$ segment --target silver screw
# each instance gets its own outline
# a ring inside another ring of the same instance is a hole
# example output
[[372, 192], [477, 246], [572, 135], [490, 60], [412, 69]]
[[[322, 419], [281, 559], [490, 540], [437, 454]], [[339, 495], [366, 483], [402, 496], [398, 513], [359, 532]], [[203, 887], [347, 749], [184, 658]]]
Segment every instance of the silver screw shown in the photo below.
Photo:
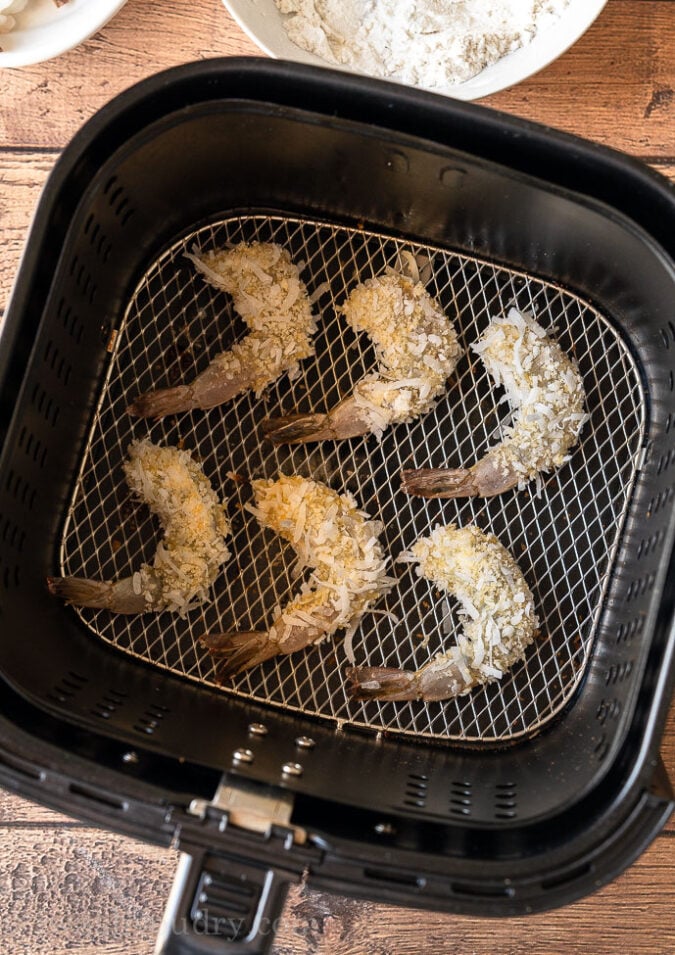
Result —
[[293, 762], [287, 762], [282, 767], [282, 773], [285, 775], [299, 777], [303, 772], [303, 767], [299, 763]]
[[123, 762], [129, 764], [136, 764], [139, 762], [139, 758], [137, 754], [133, 751], [128, 751], [123, 754], [122, 757]]
[[244, 748], [240, 748], [235, 750], [233, 754], [233, 761], [240, 763], [244, 763], [248, 764], [253, 762], [254, 756], [251, 750]]
[[313, 749], [315, 745], [315, 741], [311, 738], [304, 736], [300, 736], [296, 738], [295, 743], [297, 747], [303, 749], [308, 750]]
[[268, 732], [268, 728], [264, 724], [260, 723], [251, 723], [248, 727], [248, 731], [250, 735], [259, 736], [266, 736]]

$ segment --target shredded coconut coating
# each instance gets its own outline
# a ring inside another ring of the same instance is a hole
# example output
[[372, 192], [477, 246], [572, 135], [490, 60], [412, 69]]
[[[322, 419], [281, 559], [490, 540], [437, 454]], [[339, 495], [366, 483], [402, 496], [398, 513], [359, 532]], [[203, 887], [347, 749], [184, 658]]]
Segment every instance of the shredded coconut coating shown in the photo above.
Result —
[[202, 255], [188, 254], [189, 258], [211, 283], [232, 295], [234, 307], [251, 331], [244, 339], [214, 359], [213, 366], [219, 366], [225, 379], [248, 377], [257, 396], [285, 371], [293, 378], [299, 373], [299, 361], [313, 354], [312, 336], [317, 329], [306, 287], [287, 250], [275, 243], [242, 243], [230, 249], [208, 252]]
[[585, 411], [585, 392], [577, 366], [547, 334], [543, 328], [529, 315], [512, 308], [506, 317], [494, 318], [479, 342], [472, 349], [479, 355], [496, 384], [504, 386], [508, 401], [514, 408], [515, 423], [505, 428], [503, 441], [488, 452], [487, 456], [501, 474], [517, 473], [520, 489], [538, 474], [558, 467], [566, 461], [568, 452], [575, 444], [588, 417]]
[[445, 662], [458, 666], [464, 679], [466, 693], [476, 686], [499, 678], [519, 660], [523, 658], [525, 649], [534, 640], [539, 624], [534, 608], [534, 598], [514, 558], [492, 533], [485, 533], [473, 524], [460, 529], [451, 524], [436, 528], [429, 537], [418, 539], [409, 552], [418, 562], [418, 574], [430, 580], [438, 587], [455, 595], [461, 606], [459, 613], [465, 618], [464, 628], [457, 640], [457, 645], [434, 659], [430, 665], [439, 671]]
[[201, 469], [188, 452], [172, 447], [159, 447], [147, 439], [134, 442], [129, 449], [129, 460], [123, 465], [127, 481], [133, 492], [147, 504], [160, 520], [165, 536], [158, 546], [153, 564], [143, 564], [138, 575], [139, 592], [144, 593], [155, 610], [165, 609], [183, 614], [195, 603], [200, 603], [208, 598], [210, 588], [230, 554], [224, 540], [230, 533], [230, 525], [223, 506]]
[[[349, 493], [339, 494], [323, 484], [297, 476], [281, 476], [276, 480], [261, 479], [252, 482], [256, 505], [251, 511], [263, 525], [278, 534], [292, 545], [302, 566], [313, 568], [301, 591], [282, 611], [280, 623], [287, 627], [307, 625], [320, 627], [326, 635], [342, 628], [355, 628], [364, 612], [396, 582], [386, 574], [387, 561], [378, 538], [383, 525], [369, 519]], [[325, 610], [328, 605], [335, 613], [330, 628], [325, 629]]]
[[381, 433], [388, 425], [408, 422], [428, 411], [445, 389], [447, 380], [454, 370], [460, 351], [455, 329], [439, 305], [428, 293], [422, 284], [390, 269], [384, 275], [373, 277], [355, 288], [344, 303], [341, 310], [350, 326], [357, 332], [366, 332], [374, 344], [379, 372], [367, 375], [355, 385], [353, 394], [356, 404], [367, 412], [372, 431]]

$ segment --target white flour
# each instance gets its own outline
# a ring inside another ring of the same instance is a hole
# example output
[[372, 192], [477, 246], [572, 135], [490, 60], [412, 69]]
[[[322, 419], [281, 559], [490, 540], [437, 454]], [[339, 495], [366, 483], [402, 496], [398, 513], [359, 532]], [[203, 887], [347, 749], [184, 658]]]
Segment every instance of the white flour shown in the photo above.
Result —
[[568, 4], [570, 0], [274, 0], [284, 18], [284, 25], [289, 38], [303, 49], [318, 55], [330, 63], [343, 65], [357, 72], [394, 79], [404, 83], [429, 89], [446, 89], [475, 75], [487, 66], [531, 41], [538, 30], [551, 25]]

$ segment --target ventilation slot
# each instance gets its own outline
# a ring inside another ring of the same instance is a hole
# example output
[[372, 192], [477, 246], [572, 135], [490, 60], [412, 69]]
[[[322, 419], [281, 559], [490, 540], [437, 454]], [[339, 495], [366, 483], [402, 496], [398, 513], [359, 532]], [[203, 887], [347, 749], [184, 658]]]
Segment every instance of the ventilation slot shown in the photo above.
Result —
[[675, 327], [671, 321], [668, 321], [667, 326], [660, 329], [660, 334], [663, 342], [666, 349], [670, 349], [671, 345], [675, 342]]
[[135, 214], [135, 210], [131, 204], [129, 197], [122, 186], [120, 185], [116, 176], [112, 176], [104, 189], [104, 194], [107, 195], [109, 204], [114, 214], [118, 219], [123, 227], [127, 224], [131, 217]]
[[124, 702], [126, 697], [125, 693], [114, 691], [116, 690], [108, 690], [97, 704], [92, 708], [92, 714], [103, 719], [109, 719]]
[[651, 499], [647, 509], [647, 517], [650, 517], [657, 513], [667, 505], [670, 503], [673, 495], [673, 487], [670, 486]]
[[19, 569], [17, 565], [12, 565], [3, 567], [2, 576], [3, 589], [8, 590], [14, 587], [18, 587], [20, 583], [19, 573]]
[[6, 753], [0, 754], [0, 766], [8, 768], [11, 772], [14, 778], [18, 775], [35, 780], [43, 781], [45, 774], [33, 766], [17, 757], [11, 756]]
[[665, 532], [662, 528], [650, 537], [642, 540], [639, 545], [637, 551], [637, 558], [641, 559], [645, 557], [649, 554], [655, 551], [662, 541], [665, 535]]
[[364, 870], [364, 874], [368, 879], [414, 888], [423, 888], [426, 884], [426, 878], [409, 873], [394, 872], [386, 870], [368, 868]]
[[550, 878], [541, 881], [542, 888], [546, 890], [553, 889], [577, 880], [589, 874], [593, 871], [593, 867], [589, 862], [574, 869]]
[[75, 795], [116, 810], [124, 810], [128, 807], [125, 802], [108, 795], [78, 784], [71, 784], [69, 787], [71, 794]]
[[402, 805], [412, 808], [424, 808], [426, 804], [428, 785], [428, 777], [423, 774], [410, 773], [407, 778], [405, 793]]
[[599, 705], [596, 712], [596, 718], [601, 725], [604, 725], [608, 719], [615, 719], [621, 714], [621, 703], [616, 699], [609, 700], [602, 700]]
[[44, 363], [47, 364], [50, 369], [63, 384], [67, 386], [72, 370], [72, 366], [60, 354], [59, 350], [54, 344], [52, 340], [49, 340], [46, 346], [43, 358]]
[[463, 816], [467, 816], [471, 814], [472, 793], [472, 787], [470, 782], [454, 781], [451, 788], [449, 812], [454, 815]]
[[451, 890], [454, 894], [468, 897], [483, 898], [512, 898], [515, 894], [515, 889], [510, 886], [504, 886], [474, 885], [462, 883], [451, 883]]
[[617, 628], [616, 639], [616, 645], [628, 645], [638, 636], [642, 633], [644, 626], [644, 617], [640, 616], [635, 618], [628, 623], [623, 623]]
[[73, 312], [71, 308], [66, 302], [64, 298], [61, 298], [57, 307], [57, 316], [61, 321], [64, 328], [73, 339], [79, 344], [84, 330], [84, 326], [77, 316]]
[[605, 734], [604, 731], [601, 737], [593, 750], [599, 762], [603, 760], [609, 751], [609, 745], [606, 732]]
[[163, 720], [169, 712], [169, 708], [161, 704], [151, 704], [144, 713], [138, 720], [134, 726], [136, 731], [145, 735], [153, 735], [159, 727]]
[[80, 261], [76, 254], [71, 262], [70, 274], [75, 280], [76, 285], [82, 294], [90, 304], [93, 304], [96, 296], [97, 287], [86, 265]]
[[671, 451], [667, 451], [659, 460], [657, 468], [657, 475], [660, 475], [665, 469], [669, 467], [672, 462], [673, 455]]
[[626, 596], [626, 602], [629, 602], [637, 597], [643, 596], [653, 588], [655, 581], [655, 573], [651, 573], [642, 578], [632, 581], [628, 588]]
[[21, 476], [15, 475], [14, 471], [10, 468], [5, 484], [6, 491], [21, 505], [31, 511], [35, 501], [36, 492]]
[[70, 670], [65, 676], [63, 676], [50, 692], [46, 694], [47, 699], [57, 704], [64, 705], [73, 700], [83, 687], [88, 682], [87, 678], [80, 675]]
[[517, 785], [513, 782], [495, 784], [494, 800], [495, 812], [495, 818], [500, 819], [514, 819], [517, 815]]
[[45, 466], [47, 455], [47, 450], [40, 440], [31, 433], [28, 433], [25, 439], [23, 450], [26, 455], [31, 458], [33, 462], [41, 468]]
[[624, 661], [618, 664], [612, 664], [605, 673], [605, 684], [608, 686], [615, 685], [624, 681], [631, 673], [633, 669], [633, 661]]
[[190, 914], [196, 933], [221, 938], [234, 942], [244, 939], [251, 933], [260, 895], [260, 888], [253, 883], [228, 877], [220, 873], [205, 871], [198, 882]]
[[3, 544], [19, 553], [22, 552], [26, 534], [24, 530], [20, 530], [18, 526], [7, 517], [2, 525], [2, 530], [0, 534]]
[[53, 427], [56, 425], [60, 410], [58, 405], [40, 385], [36, 384], [32, 392], [31, 402], [41, 416]]

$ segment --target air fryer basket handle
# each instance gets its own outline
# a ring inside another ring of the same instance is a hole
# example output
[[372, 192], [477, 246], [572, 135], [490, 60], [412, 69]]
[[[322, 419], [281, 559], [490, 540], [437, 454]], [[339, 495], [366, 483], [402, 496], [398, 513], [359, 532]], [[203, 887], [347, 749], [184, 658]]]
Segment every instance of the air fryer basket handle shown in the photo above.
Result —
[[182, 853], [156, 944], [155, 955], [267, 955], [272, 950], [277, 922], [282, 910], [292, 874], [279, 870], [245, 863], [234, 857], [204, 850], [195, 854]]

